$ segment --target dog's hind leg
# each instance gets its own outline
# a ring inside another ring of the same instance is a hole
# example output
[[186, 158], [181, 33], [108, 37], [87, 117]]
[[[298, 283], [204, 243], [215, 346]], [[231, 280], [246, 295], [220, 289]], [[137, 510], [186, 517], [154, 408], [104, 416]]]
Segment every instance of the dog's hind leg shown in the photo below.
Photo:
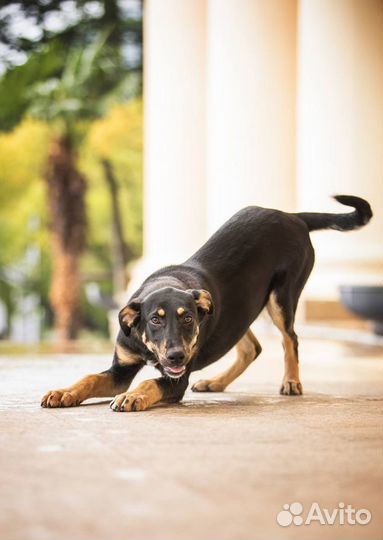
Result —
[[236, 346], [237, 352], [237, 357], [235, 363], [223, 373], [209, 380], [200, 380], [191, 387], [194, 392], [220, 392], [224, 391], [226, 387], [245, 371], [252, 361], [261, 353], [262, 349], [258, 341], [250, 329], [249, 329], [239, 341]]
[[270, 296], [268, 301], [267, 308], [273, 322], [281, 332], [283, 339], [285, 370], [283, 381], [280, 390], [281, 395], [298, 395], [302, 394], [302, 386], [299, 377], [298, 342], [297, 336], [294, 331], [294, 319], [296, 306], [283, 291], [273, 291]]

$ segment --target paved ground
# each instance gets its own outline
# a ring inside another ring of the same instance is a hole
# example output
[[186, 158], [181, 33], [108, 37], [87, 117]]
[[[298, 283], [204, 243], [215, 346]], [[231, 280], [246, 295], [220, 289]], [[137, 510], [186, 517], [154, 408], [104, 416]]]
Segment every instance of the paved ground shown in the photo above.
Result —
[[[45, 410], [39, 407], [40, 397], [49, 389], [72, 382], [84, 374], [108, 368], [109, 358], [105, 356], [52, 356], [1, 358], [1, 409], [0, 420], [1, 454], [0, 539], [33, 540], [147, 539], [192, 540], [283, 538], [379, 538], [383, 537], [382, 516], [381, 440], [382, 408], [382, 357], [378, 348], [305, 340], [301, 343], [303, 397], [278, 397], [277, 390], [283, 373], [279, 339], [262, 339], [264, 354], [225, 394], [188, 394], [182, 405], [161, 407], [142, 413], [113, 413], [106, 403], [93, 403], [74, 409]], [[372, 518], [368, 525], [340, 525], [338, 516], [335, 525], [320, 524], [280, 526], [275, 519], [285, 503], [302, 503], [304, 519], [314, 501], [331, 512], [343, 504], [370, 510]], [[219, 371], [229, 358], [212, 367], [211, 372]]]

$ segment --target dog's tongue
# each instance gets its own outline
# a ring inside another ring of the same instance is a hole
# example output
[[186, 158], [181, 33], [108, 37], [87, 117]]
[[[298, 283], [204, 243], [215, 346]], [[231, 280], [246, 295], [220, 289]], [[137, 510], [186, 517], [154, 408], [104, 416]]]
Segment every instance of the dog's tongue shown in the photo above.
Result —
[[167, 370], [171, 372], [176, 374], [180, 373], [184, 371], [184, 366], [177, 367], [173, 366], [175, 367], [167, 367]]

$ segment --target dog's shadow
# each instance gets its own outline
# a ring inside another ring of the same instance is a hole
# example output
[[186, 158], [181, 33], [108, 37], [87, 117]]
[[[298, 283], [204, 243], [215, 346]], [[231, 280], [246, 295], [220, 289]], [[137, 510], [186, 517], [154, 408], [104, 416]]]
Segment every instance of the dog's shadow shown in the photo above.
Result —
[[[270, 409], [293, 408], [302, 406], [311, 408], [316, 406], [323, 407], [336, 407], [343, 403], [351, 401], [349, 396], [333, 395], [314, 393], [297, 396], [287, 396], [272, 394], [259, 394], [239, 392], [187, 394], [182, 402], [174, 403], [157, 403], [145, 411], [134, 411], [133, 414], [138, 414], [154, 416], [164, 414], [168, 415], [173, 413], [179, 416], [207, 415], [212, 414], [242, 416], [248, 414], [254, 415]], [[108, 407], [113, 399], [92, 400], [81, 404], [79, 408], [94, 407]], [[66, 408], [60, 408], [60, 411], [73, 411], [74, 407]], [[125, 413], [127, 417], [132, 413]]]
[[[258, 410], [280, 404], [293, 403], [300, 400], [303, 396], [296, 396], [290, 397], [274, 395], [262, 395], [243, 393], [202, 393], [197, 396], [191, 395], [187, 395], [184, 400], [178, 403], [159, 403], [154, 405], [141, 413], [165, 412], [163, 411], [171, 412], [172, 411], [186, 415], [199, 413], [207, 413], [218, 410], [223, 413], [241, 410], [258, 409]], [[103, 400], [91, 401], [82, 403], [80, 407], [109, 406], [112, 399], [101, 399]]]

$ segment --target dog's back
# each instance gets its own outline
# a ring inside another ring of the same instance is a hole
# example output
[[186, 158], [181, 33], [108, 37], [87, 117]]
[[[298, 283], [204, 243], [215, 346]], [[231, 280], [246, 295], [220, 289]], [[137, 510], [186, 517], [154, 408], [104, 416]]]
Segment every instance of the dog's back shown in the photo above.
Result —
[[197, 362], [198, 368], [217, 359], [234, 346], [265, 306], [273, 289], [289, 280], [293, 280], [295, 289], [300, 292], [312, 268], [314, 260], [314, 253], [306, 224], [295, 215], [254, 206], [245, 208], [236, 214], [207, 241], [185, 264], [192, 267], [202, 267], [216, 287], [219, 295], [216, 301], [217, 324], [209, 340], [203, 348]]

